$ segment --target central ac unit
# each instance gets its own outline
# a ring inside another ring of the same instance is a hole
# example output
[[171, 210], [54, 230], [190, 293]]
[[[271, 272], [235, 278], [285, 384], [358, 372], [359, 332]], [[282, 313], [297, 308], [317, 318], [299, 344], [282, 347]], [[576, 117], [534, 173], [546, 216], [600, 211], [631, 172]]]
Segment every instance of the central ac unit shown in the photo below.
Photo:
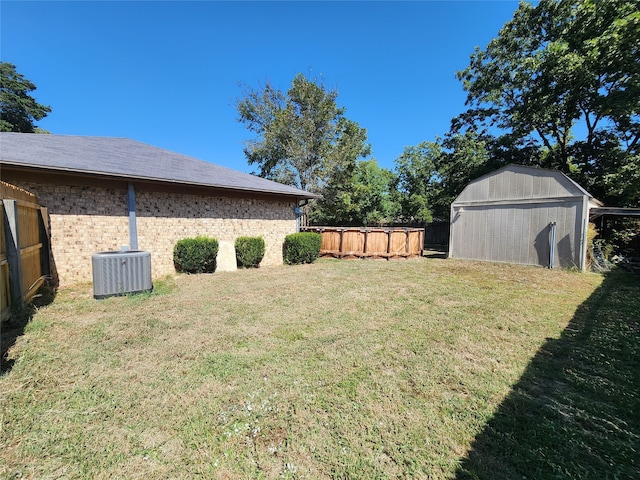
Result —
[[101, 299], [112, 296], [148, 292], [152, 290], [151, 269], [151, 252], [133, 250], [131, 251], [109, 251], [92, 254], [93, 282], [94, 298]]

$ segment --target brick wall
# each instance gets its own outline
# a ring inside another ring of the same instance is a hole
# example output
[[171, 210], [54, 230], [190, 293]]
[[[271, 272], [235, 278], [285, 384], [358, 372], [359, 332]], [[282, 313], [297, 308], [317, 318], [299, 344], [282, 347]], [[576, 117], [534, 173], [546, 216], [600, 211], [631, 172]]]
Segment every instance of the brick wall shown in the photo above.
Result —
[[[239, 236], [263, 236], [266, 244], [266, 253], [261, 265], [265, 266], [282, 264], [282, 244], [286, 235], [295, 232], [295, 200], [237, 198], [176, 193], [138, 191], [136, 197], [138, 249], [151, 251], [153, 277], [157, 278], [174, 272], [173, 261], [173, 247], [178, 239], [203, 235], [214, 237], [221, 241], [234, 241]], [[29, 182], [12, 179], [13, 183], [35, 194], [40, 204], [48, 208], [50, 220], [51, 244], [58, 281], [61, 286], [92, 280], [91, 254], [101, 251], [119, 250], [121, 246], [129, 245], [129, 233], [127, 191], [120, 182], [120, 188], [99, 185], [77, 186]]]
[[216, 238], [220, 241], [234, 242], [238, 236], [261, 236], [265, 239], [266, 251], [261, 266], [278, 265], [283, 264], [282, 247], [285, 236], [296, 231], [295, 210], [295, 201], [270, 201], [245, 198], [207, 197], [185, 194], [164, 194], [160, 196], [150, 192], [141, 192], [136, 195], [138, 236], [139, 249], [151, 251], [154, 271], [161, 275], [173, 272], [173, 248], [176, 242], [183, 238], [203, 235]]

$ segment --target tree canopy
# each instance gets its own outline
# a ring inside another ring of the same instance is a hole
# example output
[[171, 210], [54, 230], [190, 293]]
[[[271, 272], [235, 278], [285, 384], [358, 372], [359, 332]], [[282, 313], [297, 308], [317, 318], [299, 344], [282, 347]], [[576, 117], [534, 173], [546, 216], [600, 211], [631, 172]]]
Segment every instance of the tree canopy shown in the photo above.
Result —
[[469, 131], [485, 139], [491, 157], [507, 163], [512, 160], [561, 170], [578, 181], [593, 194], [607, 203], [622, 205], [638, 205], [640, 189], [640, 13], [637, 0], [542, 0], [535, 5], [522, 2], [513, 16], [484, 50], [476, 49], [467, 68], [457, 74], [467, 92], [468, 110], [453, 120], [450, 136]]
[[339, 92], [327, 88], [317, 80], [310, 80], [299, 74], [293, 79], [290, 89], [285, 93], [268, 84], [258, 89], [248, 88], [244, 97], [236, 103], [240, 121], [257, 137], [248, 141], [244, 151], [249, 163], [259, 167], [258, 175], [316, 193], [321, 193], [326, 186], [343, 172], [352, 172], [357, 159], [365, 157], [371, 151], [367, 141], [366, 130], [344, 116], [345, 109], [337, 106], [336, 99]]
[[17, 71], [15, 65], [7, 62], [0, 62], [0, 131], [10, 132], [33, 133], [39, 131], [34, 122], [43, 119], [52, 109], [48, 106], [40, 104], [29, 94], [36, 90], [36, 86]]
[[349, 177], [345, 176], [341, 181], [331, 183], [325, 191], [324, 198], [318, 202], [318, 208], [311, 212], [310, 219], [314, 224], [380, 226], [394, 223], [399, 216], [401, 209], [395, 191], [396, 175], [390, 170], [379, 167], [375, 159], [358, 161]]
[[404, 220], [413, 223], [428, 223], [434, 219], [443, 220], [448, 219], [451, 203], [472, 178], [476, 178], [499, 167], [499, 162], [490, 157], [486, 139], [470, 131], [463, 134], [447, 134], [444, 139], [438, 138], [432, 142], [425, 142], [413, 147], [405, 147], [405, 152], [395, 160], [398, 179], [398, 188]]
[[404, 151], [395, 161], [397, 178], [396, 178], [398, 194], [401, 205], [402, 216], [409, 221], [429, 223], [433, 220], [434, 180], [436, 173], [436, 166], [442, 155], [441, 145], [436, 142], [424, 142], [416, 146], [405, 147]]

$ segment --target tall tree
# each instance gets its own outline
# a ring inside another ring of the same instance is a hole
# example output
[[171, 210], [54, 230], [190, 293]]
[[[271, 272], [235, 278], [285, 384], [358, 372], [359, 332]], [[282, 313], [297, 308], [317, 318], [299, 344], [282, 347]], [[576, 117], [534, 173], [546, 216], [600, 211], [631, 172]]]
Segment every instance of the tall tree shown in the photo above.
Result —
[[29, 94], [35, 90], [36, 86], [17, 71], [15, 65], [7, 62], [0, 62], [0, 131], [10, 132], [33, 133], [39, 130], [34, 122], [46, 117], [51, 110], [49, 106], [40, 104]]
[[402, 216], [405, 221], [420, 223], [428, 223], [432, 221], [433, 217], [432, 193], [434, 192], [434, 184], [436, 180], [436, 165], [443, 154], [441, 144], [438, 139], [436, 142], [424, 142], [416, 146], [406, 147], [404, 151], [395, 161], [398, 184], [397, 188], [402, 209]]
[[323, 199], [318, 203], [318, 207], [311, 215], [311, 220], [313, 224], [340, 225], [379, 226], [394, 223], [400, 212], [400, 207], [395, 194], [396, 175], [390, 170], [379, 167], [375, 159], [358, 161], [349, 178], [344, 177], [340, 183], [333, 183], [329, 185]]
[[531, 154], [528, 163], [559, 169], [573, 177], [606, 202], [622, 204], [638, 204], [637, 186], [640, 175], [640, 12], [638, 0], [541, 0], [535, 6], [522, 2], [512, 18], [484, 50], [476, 49], [467, 68], [457, 74], [468, 94], [467, 100], [468, 110], [453, 121], [453, 133], [473, 131], [482, 137], [489, 135], [495, 137], [492, 146], [511, 144], [511, 148], [527, 148]]
[[[503, 165], [503, 160], [497, 152], [497, 144], [491, 144], [491, 138], [481, 137], [473, 132], [468, 131], [463, 134], [447, 134], [444, 139], [438, 139], [434, 142], [425, 142], [413, 147], [406, 147], [402, 155], [395, 160], [398, 179], [398, 189], [402, 206], [402, 215], [405, 219], [422, 223], [428, 223], [434, 218], [448, 220], [450, 205], [455, 198], [470, 181]], [[490, 154], [491, 149], [496, 151], [495, 155]]]
[[393, 189], [397, 182], [394, 173], [387, 169], [379, 167], [376, 161], [372, 159], [358, 162], [353, 185], [352, 202], [356, 208], [353, 217], [353, 223], [368, 226], [380, 226], [393, 223], [400, 212], [400, 205], [395, 201]]
[[336, 100], [338, 92], [327, 88], [317, 81], [311, 81], [299, 73], [293, 80], [290, 88], [285, 94], [269, 84], [259, 89], [248, 89], [245, 96], [236, 105], [240, 120], [256, 137], [248, 142], [244, 151], [249, 163], [259, 166], [259, 175], [315, 193], [321, 193], [330, 182], [345, 172], [349, 175], [355, 167], [356, 160], [369, 154], [371, 148], [366, 142], [366, 130], [344, 117], [344, 109], [337, 106]]

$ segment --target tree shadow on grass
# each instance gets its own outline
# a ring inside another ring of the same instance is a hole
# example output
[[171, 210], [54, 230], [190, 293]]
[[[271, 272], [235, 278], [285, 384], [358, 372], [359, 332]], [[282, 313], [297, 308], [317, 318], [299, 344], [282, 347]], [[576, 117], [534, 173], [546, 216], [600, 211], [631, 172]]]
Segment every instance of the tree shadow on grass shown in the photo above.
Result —
[[476, 439], [468, 456], [461, 461], [456, 480], [571, 479], [640, 479], [640, 276], [614, 271], [607, 275], [602, 284], [577, 310], [572, 320], [559, 339], [549, 339], [535, 356], [518, 382]]

